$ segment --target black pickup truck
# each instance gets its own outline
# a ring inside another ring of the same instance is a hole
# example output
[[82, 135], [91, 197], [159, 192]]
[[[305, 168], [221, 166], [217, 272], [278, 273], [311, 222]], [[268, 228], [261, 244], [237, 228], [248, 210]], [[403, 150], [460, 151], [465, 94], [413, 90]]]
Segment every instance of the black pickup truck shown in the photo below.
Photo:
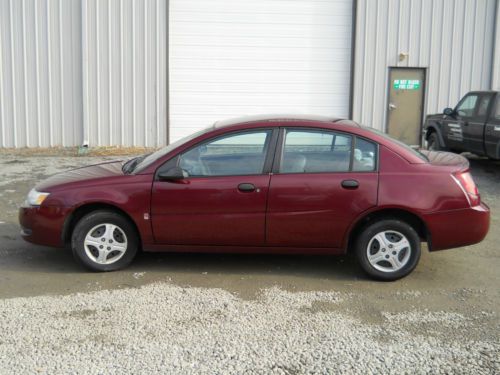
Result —
[[459, 153], [466, 151], [482, 156], [486, 156], [492, 159], [500, 159], [500, 92], [494, 91], [474, 91], [467, 94], [461, 99], [454, 109], [447, 108], [440, 114], [428, 115], [425, 120], [423, 131], [423, 139], [427, 144], [428, 150], [445, 150]]

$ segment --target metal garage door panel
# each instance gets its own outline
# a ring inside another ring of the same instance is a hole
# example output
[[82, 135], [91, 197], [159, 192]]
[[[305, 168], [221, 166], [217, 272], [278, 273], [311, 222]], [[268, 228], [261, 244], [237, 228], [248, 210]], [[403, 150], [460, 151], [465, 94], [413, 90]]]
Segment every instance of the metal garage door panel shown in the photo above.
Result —
[[349, 107], [352, 12], [352, 0], [323, 1], [289, 0], [257, 0], [252, 2], [241, 0], [171, 0], [170, 5], [169, 45], [170, 93], [170, 141], [174, 141], [196, 130], [223, 118], [262, 113], [308, 113], [348, 117]]

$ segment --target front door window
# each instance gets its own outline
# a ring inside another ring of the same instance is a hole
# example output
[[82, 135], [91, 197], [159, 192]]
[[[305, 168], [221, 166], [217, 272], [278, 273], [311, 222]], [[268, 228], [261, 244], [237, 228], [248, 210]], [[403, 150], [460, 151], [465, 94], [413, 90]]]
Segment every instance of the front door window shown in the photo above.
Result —
[[225, 176], [250, 175], [262, 175], [271, 133], [270, 129], [257, 131], [233, 134], [225, 136], [206, 142], [191, 149], [180, 156], [179, 163], [179, 167], [187, 171], [190, 177]]
[[478, 100], [478, 95], [474, 94], [473, 94], [466, 96], [457, 107], [456, 111], [460, 117], [473, 117], [475, 112], [476, 105]]

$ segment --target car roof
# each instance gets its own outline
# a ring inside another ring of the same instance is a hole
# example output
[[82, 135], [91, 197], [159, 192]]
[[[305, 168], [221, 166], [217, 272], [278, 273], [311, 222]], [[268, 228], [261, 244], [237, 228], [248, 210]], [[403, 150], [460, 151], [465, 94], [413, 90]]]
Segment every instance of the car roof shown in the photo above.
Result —
[[[214, 124], [214, 128], [218, 128], [227, 127], [235, 125], [246, 124], [258, 122], [258, 123], [267, 122], [301, 122], [305, 121], [310, 122], [332, 123], [337, 122], [343, 120], [335, 117], [324, 116], [318, 115], [312, 115], [290, 114], [288, 115], [257, 115], [247, 116], [218, 121]], [[349, 121], [345, 121], [350, 125], [357, 125], [356, 123]]]

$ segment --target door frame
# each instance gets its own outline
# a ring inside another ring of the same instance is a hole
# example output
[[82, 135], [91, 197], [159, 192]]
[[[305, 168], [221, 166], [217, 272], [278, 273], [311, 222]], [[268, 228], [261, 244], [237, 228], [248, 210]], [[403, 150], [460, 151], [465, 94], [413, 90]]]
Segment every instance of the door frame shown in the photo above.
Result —
[[393, 69], [409, 70], [413, 70], [417, 69], [423, 71], [422, 90], [422, 108], [420, 116], [420, 124], [418, 129], [419, 131], [419, 146], [422, 147], [422, 136], [424, 117], [424, 113], [426, 109], [427, 99], [427, 67], [422, 67], [404, 66], [406, 67], [398, 66], [388, 66], [387, 84], [385, 112], [385, 133], [389, 134], [389, 105], [390, 101], [391, 79], [391, 73]]

